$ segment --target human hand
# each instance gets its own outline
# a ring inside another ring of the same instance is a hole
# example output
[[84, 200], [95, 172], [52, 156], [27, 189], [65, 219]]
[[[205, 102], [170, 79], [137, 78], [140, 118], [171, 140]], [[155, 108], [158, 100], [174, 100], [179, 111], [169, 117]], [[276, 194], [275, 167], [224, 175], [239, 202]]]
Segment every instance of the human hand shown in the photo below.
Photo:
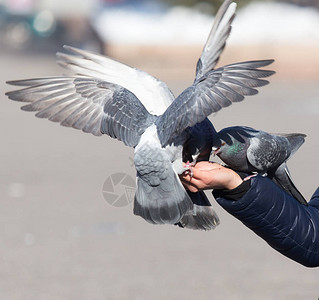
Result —
[[200, 190], [211, 189], [226, 189], [230, 190], [235, 188], [243, 182], [243, 181], [239, 175], [231, 169], [221, 166], [220, 164], [207, 161], [201, 161], [196, 164], [192, 169], [193, 173], [193, 177], [188, 174], [183, 174], [179, 176], [185, 188], [192, 192], [196, 192]]

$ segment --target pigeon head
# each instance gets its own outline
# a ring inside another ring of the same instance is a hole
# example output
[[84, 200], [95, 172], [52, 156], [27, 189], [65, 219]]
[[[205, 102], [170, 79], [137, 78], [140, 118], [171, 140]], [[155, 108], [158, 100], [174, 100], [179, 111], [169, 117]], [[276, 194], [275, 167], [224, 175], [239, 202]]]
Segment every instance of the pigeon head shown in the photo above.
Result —
[[228, 127], [218, 132], [217, 136], [214, 140], [214, 143], [212, 148], [213, 154], [218, 156], [223, 162], [234, 167], [238, 166], [239, 168], [239, 163], [246, 159], [247, 150], [250, 144], [250, 138], [254, 136], [255, 130], [251, 128], [247, 127]]
[[243, 151], [246, 151], [246, 146], [245, 148], [246, 143], [238, 140], [232, 137], [229, 138], [231, 139], [225, 139], [221, 138], [217, 140], [217, 141], [212, 148], [214, 156], [215, 155], [221, 156], [220, 157], [237, 155]]

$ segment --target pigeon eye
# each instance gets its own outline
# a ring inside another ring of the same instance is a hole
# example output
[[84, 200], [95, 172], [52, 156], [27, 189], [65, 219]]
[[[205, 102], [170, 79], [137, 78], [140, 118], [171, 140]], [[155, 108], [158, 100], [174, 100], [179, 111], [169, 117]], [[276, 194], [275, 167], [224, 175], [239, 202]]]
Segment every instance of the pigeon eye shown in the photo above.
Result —
[[223, 142], [222, 141], [221, 146], [223, 146], [227, 143]]

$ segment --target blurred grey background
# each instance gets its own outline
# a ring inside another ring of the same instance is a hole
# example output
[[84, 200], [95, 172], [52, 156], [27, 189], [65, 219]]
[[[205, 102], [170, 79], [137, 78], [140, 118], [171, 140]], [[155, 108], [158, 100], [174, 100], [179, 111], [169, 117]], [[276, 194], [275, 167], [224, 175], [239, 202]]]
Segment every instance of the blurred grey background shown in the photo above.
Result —
[[[58, 75], [65, 72], [55, 64], [55, 54], [66, 44], [103, 53], [128, 64], [143, 69], [167, 83], [176, 95], [192, 83], [195, 66], [212, 23], [214, 14], [221, 1], [97, 1], [1, 0], [0, 5], [1, 128], [0, 213], [0, 299], [243, 299], [319, 299], [318, 279], [319, 271], [302, 267], [277, 253], [264, 242], [219, 207], [208, 192], [222, 223], [212, 232], [197, 232], [169, 226], [154, 226], [133, 215], [130, 190], [121, 182], [104, 183], [118, 173], [134, 179], [133, 150], [108, 137], [96, 137], [43, 120], [21, 111], [18, 104], [8, 100], [4, 93], [12, 88], [5, 84], [6, 80]], [[231, 37], [219, 65], [244, 60], [273, 58], [277, 61], [270, 67], [278, 73], [270, 79], [271, 84], [261, 89], [259, 94], [223, 110], [210, 118], [217, 129], [233, 125], [245, 125], [272, 132], [299, 132], [307, 134], [306, 142], [288, 164], [296, 184], [308, 199], [319, 185], [318, 174], [319, 168], [318, 143], [319, 89], [319, 20], [318, 1], [241, 1]], [[128, 204], [121, 207], [112, 206], [106, 193], [126, 196]]]

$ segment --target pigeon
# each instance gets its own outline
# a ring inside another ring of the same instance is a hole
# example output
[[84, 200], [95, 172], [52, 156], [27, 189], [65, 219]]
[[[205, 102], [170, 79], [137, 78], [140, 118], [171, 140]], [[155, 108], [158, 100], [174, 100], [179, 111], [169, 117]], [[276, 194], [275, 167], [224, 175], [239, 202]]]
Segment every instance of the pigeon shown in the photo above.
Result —
[[178, 177], [186, 170], [183, 164], [183, 147], [189, 136], [190, 128], [204, 121], [209, 115], [258, 92], [257, 88], [269, 83], [265, 78], [274, 75], [273, 71], [262, 69], [272, 63], [272, 59], [235, 63], [214, 69], [229, 35], [237, 4], [231, 1], [225, 0], [216, 17], [213, 26], [196, 67], [196, 75], [193, 84], [187, 88], [176, 98], [166, 84], [147, 73], [104, 56], [68, 46], [64, 48], [71, 53], [57, 53], [58, 63], [63, 67], [73, 71], [71, 75], [11, 81], [7, 83], [21, 88], [6, 93], [9, 99], [27, 103], [20, 108], [25, 111], [35, 111], [38, 118], [46, 118], [63, 126], [75, 128], [96, 136], [107, 135], [123, 142], [127, 146], [134, 148], [134, 162], [137, 174], [137, 187], [134, 199], [134, 214], [153, 224], [175, 224], [194, 215], [194, 204]]
[[200, 161], [208, 161], [210, 157], [213, 145], [213, 141], [217, 133], [213, 125], [209, 119], [205, 117], [204, 121], [203, 121], [195, 125], [187, 130], [188, 137], [183, 147], [183, 162], [187, 163], [188, 162], [194, 165]]
[[289, 171], [286, 162], [300, 147], [304, 143], [306, 135], [298, 133], [286, 134], [271, 134], [264, 131], [254, 129], [249, 127], [241, 126], [235, 126], [222, 129], [216, 134], [214, 141], [213, 151], [226, 165], [235, 170], [249, 173], [254, 172], [268, 176], [278, 185], [285, 190], [302, 204], [307, 205], [307, 201], [298, 190], [293, 182]]
[[[213, 125], [207, 117], [203, 121], [186, 130], [187, 134], [187, 139], [183, 146], [183, 161], [190, 168], [184, 172], [189, 172], [192, 177], [192, 168], [200, 161], [208, 161], [210, 157], [213, 145], [213, 140], [217, 132], [216, 131]], [[193, 209], [187, 212], [177, 224], [180, 227], [198, 230], [208, 230], [213, 229], [220, 224], [219, 217], [212, 207], [212, 206], [204, 191], [193, 192], [187, 191], [188, 195], [193, 203]]]

